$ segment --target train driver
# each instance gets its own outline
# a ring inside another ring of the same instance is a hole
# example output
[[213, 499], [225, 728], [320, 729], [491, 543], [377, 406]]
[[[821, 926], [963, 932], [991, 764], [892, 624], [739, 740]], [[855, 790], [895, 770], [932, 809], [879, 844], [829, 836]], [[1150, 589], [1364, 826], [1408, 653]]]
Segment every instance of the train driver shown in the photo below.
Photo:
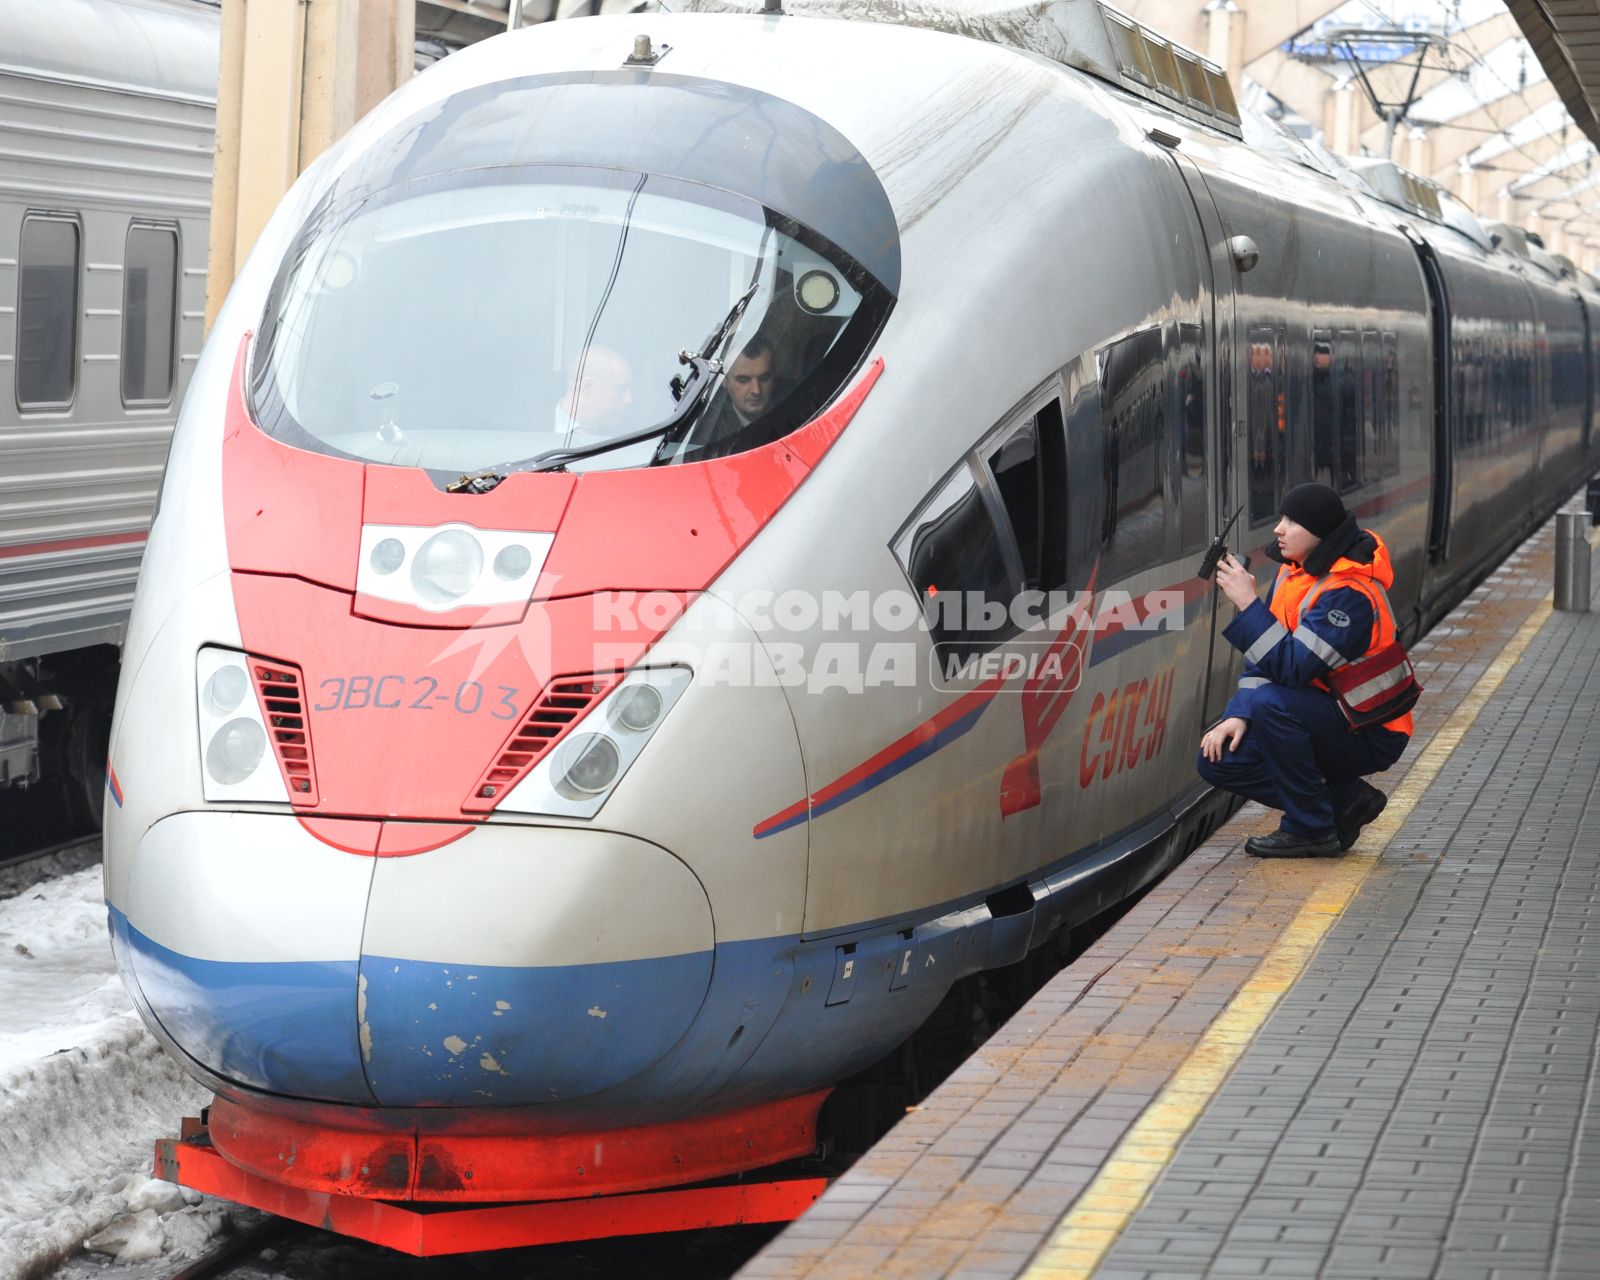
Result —
[[733, 437], [766, 413], [790, 391], [792, 385], [777, 376], [776, 353], [772, 342], [763, 333], [757, 333], [741, 350], [728, 366], [720, 394], [714, 403], [703, 431], [703, 438], [709, 442], [723, 441]]
[[[1258, 599], [1255, 577], [1230, 554], [1216, 571], [1217, 586], [1239, 611], [1222, 634], [1247, 657], [1246, 669], [1221, 721], [1203, 736], [1196, 768], [1209, 783], [1284, 812], [1279, 831], [1247, 840], [1247, 851], [1257, 857], [1334, 857], [1353, 845], [1362, 827], [1377, 817], [1386, 805], [1386, 795], [1362, 779], [1391, 767], [1410, 740], [1411, 714], [1359, 732], [1352, 731], [1322, 677], [1338, 662], [1359, 660], [1394, 640], [1394, 621], [1384, 592], [1394, 581], [1388, 550], [1381, 537], [1358, 526], [1333, 488], [1314, 482], [1293, 487], [1283, 499], [1274, 548], [1266, 553], [1281, 565], [1265, 603]], [[1303, 613], [1299, 606], [1314, 586], [1318, 591]]]
[[600, 438], [617, 434], [633, 404], [633, 380], [631, 367], [627, 359], [610, 347], [592, 344], [582, 352], [568, 373], [568, 388], [555, 408], [553, 429], [566, 437], [565, 443], [572, 443], [574, 435]]

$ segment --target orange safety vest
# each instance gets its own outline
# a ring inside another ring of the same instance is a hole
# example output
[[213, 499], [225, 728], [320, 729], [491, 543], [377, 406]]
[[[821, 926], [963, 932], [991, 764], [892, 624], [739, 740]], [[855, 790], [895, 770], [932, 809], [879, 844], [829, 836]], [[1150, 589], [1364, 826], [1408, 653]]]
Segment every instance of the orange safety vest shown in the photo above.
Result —
[[[1373, 574], [1372, 567], [1341, 556], [1324, 577], [1314, 578], [1298, 566], [1280, 565], [1269, 604], [1270, 611], [1288, 631], [1293, 632], [1302, 613], [1310, 608], [1312, 600], [1328, 587], [1344, 587], [1356, 590], [1367, 596], [1373, 607], [1373, 629], [1363, 659], [1395, 642], [1397, 629], [1385, 589]], [[1383, 728], [1411, 735], [1414, 727], [1413, 715], [1408, 713], [1383, 724]], [[1313, 681], [1314, 686], [1326, 690], [1329, 686], [1319, 678]]]

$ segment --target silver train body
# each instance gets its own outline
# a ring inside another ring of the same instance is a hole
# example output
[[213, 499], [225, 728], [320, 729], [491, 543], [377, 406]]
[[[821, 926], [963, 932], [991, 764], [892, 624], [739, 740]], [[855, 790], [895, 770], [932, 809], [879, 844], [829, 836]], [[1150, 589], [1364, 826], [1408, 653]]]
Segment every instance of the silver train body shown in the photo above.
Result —
[[179, 0], [144, 4], [123, 0], [2, 0], [0, 9], [0, 306], [0, 635], [0, 786], [36, 783], [44, 775], [88, 780], [77, 806], [97, 818], [116, 664], [176, 413], [202, 344], [218, 31], [217, 11]]
[[[1015, 962], [1054, 933], [1114, 905], [1182, 858], [1226, 812], [1194, 773], [1195, 746], [1239, 672], [1196, 562], [1217, 528], [1241, 506], [1234, 546], [1260, 548], [1288, 484], [1327, 479], [1395, 551], [1394, 605], [1410, 636], [1439, 616], [1594, 468], [1595, 291], [1575, 274], [1420, 206], [1405, 207], [1284, 139], [1268, 147], [1031, 50], [956, 34], [964, 14], [932, 10], [928, 25], [729, 13], [586, 19], [514, 33], [448, 58], [398, 92], [305, 174], [265, 231], [216, 324], [184, 405], [130, 626], [112, 744], [106, 889], [120, 965], [152, 1029], [222, 1098], [284, 1122], [560, 1134], [706, 1117], [827, 1087], [904, 1040], [962, 975]], [[627, 259], [686, 218], [704, 231], [673, 263], [732, 244], [739, 200], [767, 209], [755, 280], [720, 259], [713, 305], [667, 263], [604, 340], [618, 350], [654, 315], [665, 356], [633, 353], [635, 400], [661, 399], [674, 357], [738, 300], [755, 312], [820, 270], [778, 345], [849, 295], [859, 317], [821, 331], [843, 363], [780, 352], [777, 396], [815, 394], [791, 430], [647, 467], [605, 453], [453, 487], [531, 416], [545, 431], [572, 344], [599, 340], [586, 303], [562, 340], [516, 307], [554, 285], [561, 261], [518, 253], [583, 221], [602, 300], [634, 288]], [[566, 679], [589, 755], [518, 747], [507, 735]], [[988, 631], [929, 606], [961, 594], [975, 613], [1038, 588], [1029, 622]], [[430, 236], [452, 236], [451, 270], [415, 271]], [[606, 618], [622, 672], [595, 659]], [[524, 571], [503, 591], [488, 562]]]

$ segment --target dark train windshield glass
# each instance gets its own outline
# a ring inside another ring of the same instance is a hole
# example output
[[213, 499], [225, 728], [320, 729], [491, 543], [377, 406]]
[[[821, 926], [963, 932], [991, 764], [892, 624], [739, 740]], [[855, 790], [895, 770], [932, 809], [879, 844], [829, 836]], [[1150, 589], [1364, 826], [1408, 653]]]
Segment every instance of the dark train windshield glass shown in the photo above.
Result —
[[[539, 465], [540, 456], [579, 451], [678, 419], [671, 436], [564, 461], [573, 470], [628, 467], [720, 456], [770, 441], [808, 420], [842, 390], [877, 336], [898, 287], [899, 249], [892, 214], [869, 167], [838, 135], [796, 107], [749, 91], [689, 80], [609, 83], [534, 78], [471, 90], [397, 129], [336, 181], [291, 247], [271, 294], [253, 360], [253, 406], [262, 428], [294, 445], [369, 461], [456, 474]], [[679, 412], [683, 352], [710, 355], [698, 385], [712, 387], [687, 417]]]

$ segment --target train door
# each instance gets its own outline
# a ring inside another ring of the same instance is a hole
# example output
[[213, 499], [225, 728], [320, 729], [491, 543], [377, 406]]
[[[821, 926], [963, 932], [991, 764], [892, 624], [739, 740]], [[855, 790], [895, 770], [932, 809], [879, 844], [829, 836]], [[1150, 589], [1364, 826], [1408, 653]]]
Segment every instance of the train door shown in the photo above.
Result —
[[[1241, 503], [1233, 461], [1234, 441], [1233, 335], [1235, 325], [1232, 260], [1223, 226], [1199, 169], [1187, 158], [1174, 151], [1173, 155], [1195, 207], [1209, 254], [1213, 307], [1210, 341], [1202, 345], [1201, 355], [1206, 383], [1205, 486], [1207, 531], [1215, 535]], [[1219, 635], [1233, 612], [1213, 586], [1206, 589], [1207, 594], [1193, 624], [1208, 628], [1208, 659], [1201, 721], [1207, 725], [1219, 717], [1235, 686], [1240, 664], [1235, 651]]]
[[1582, 368], [1584, 387], [1584, 401], [1581, 436], [1582, 450], [1586, 463], [1589, 455], [1594, 409], [1594, 355], [1592, 347], [1593, 333], [1591, 317], [1581, 295], [1573, 291], [1571, 296], [1580, 316], [1583, 339], [1582, 346]]
[[1452, 434], [1450, 430], [1450, 405], [1452, 352], [1450, 304], [1442, 269], [1431, 246], [1410, 227], [1401, 228], [1415, 248], [1422, 270], [1428, 297], [1433, 391], [1430, 421], [1432, 444], [1432, 484], [1427, 557], [1429, 565], [1441, 565], [1448, 556], [1454, 462]]

